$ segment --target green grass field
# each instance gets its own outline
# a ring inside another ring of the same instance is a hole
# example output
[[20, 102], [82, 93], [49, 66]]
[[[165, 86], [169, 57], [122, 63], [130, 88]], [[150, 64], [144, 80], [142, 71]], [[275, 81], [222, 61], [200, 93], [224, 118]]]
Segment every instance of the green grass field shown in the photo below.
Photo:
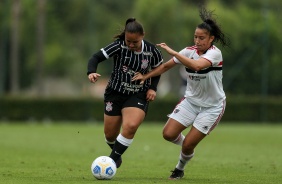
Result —
[[187, 183], [208, 184], [220, 183], [257, 184], [282, 183], [282, 125], [255, 124], [242, 123], [238, 124], [222, 123], [198, 145], [193, 160], [187, 165], [184, 178], [178, 181], [172, 181], [167, 179], [170, 173], [177, 163], [180, 147], [165, 141], [162, 137], [162, 124], [150, 123], [143, 124], [138, 131], [133, 143], [123, 156], [123, 164], [118, 170], [116, 175], [111, 181], [103, 181], [97, 180], [91, 175], [90, 166], [95, 158], [102, 155], [109, 155], [110, 150], [104, 141], [103, 129], [102, 124], [90, 124], [83, 122], [72, 124], [62, 122], [49, 124], [39, 123], [1, 123], [0, 124], [0, 184], [39, 184], [43, 183], [60, 184], [121, 183], [127, 183], [131, 184], [138, 183], [142, 184], [153, 183]]

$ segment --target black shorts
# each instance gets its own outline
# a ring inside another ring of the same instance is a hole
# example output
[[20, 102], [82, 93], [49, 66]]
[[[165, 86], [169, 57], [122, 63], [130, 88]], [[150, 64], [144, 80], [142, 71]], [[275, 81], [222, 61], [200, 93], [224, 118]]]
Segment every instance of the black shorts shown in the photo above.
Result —
[[119, 92], [115, 91], [110, 88], [107, 88], [104, 95], [104, 112], [106, 115], [113, 116], [118, 116], [122, 115], [121, 112], [122, 109], [126, 107], [135, 107], [141, 109], [146, 113], [147, 113], [147, 111], [149, 103], [146, 99], [146, 92], [141, 92], [134, 94], [130, 95], [126, 95]]

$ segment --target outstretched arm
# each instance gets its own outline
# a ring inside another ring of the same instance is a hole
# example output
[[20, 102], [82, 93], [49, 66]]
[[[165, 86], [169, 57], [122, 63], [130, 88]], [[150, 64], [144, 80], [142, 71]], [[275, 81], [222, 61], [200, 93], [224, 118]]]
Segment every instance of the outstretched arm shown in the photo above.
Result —
[[166, 50], [169, 54], [177, 58], [182, 64], [188, 68], [192, 69], [190, 70], [198, 71], [200, 70], [211, 66], [211, 62], [204, 58], [200, 58], [197, 60], [192, 59], [180, 54], [172, 49], [164, 43], [161, 43], [156, 45], [159, 46]]
[[140, 80], [140, 84], [143, 84], [145, 80], [146, 80], [152, 77], [158, 76], [165, 72], [176, 65], [176, 63], [172, 60], [174, 59], [170, 59], [170, 60], [163, 64], [162, 64], [148, 73], [144, 75], [143, 75], [140, 73], [139, 72], [135, 73], [134, 78], [133, 76], [132, 81]]

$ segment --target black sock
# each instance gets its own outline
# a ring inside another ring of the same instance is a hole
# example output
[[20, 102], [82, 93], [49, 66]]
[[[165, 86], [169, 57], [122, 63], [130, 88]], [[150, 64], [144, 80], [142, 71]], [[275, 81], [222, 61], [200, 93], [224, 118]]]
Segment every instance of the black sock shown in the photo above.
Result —
[[116, 141], [113, 148], [111, 153], [109, 157], [110, 157], [116, 162], [126, 150], [128, 147], [124, 145], [117, 141]]
[[114, 144], [107, 143], [112, 150], [114, 146]]

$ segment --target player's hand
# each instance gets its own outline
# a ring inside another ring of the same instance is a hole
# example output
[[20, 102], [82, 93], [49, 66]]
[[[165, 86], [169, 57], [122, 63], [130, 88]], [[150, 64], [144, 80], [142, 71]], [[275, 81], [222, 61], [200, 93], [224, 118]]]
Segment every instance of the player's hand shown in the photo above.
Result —
[[166, 50], [170, 55], [174, 56], [177, 52], [172, 49], [168, 46], [167, 47], [166, 43], [161, 43], [156, 45]]
[[89, 80], [91, 81], [89, 82], [95, 83], [101, 75], [97, 73], [92, 73], [88, 75]]
[[146, 99], [147, 101], [151, 101], [155, 100], [156, 95], [156, 91], [155, 91], [151, 89], [150, 88], [147, 92]]
[[132, 77], [132, 81], [135, 81], [140, 80], [140, 84], [143, 84], [145, 80], [143, 75], [141, 73], [137, 72], [136, 72], [134, 76]]

